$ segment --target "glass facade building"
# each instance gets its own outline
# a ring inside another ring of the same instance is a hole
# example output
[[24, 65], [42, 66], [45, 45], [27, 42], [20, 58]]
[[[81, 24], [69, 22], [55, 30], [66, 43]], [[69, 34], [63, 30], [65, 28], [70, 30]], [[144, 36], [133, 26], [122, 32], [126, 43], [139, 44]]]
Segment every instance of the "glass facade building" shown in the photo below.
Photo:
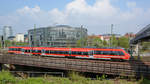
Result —
[[8, 40], [8, 37], [13, 36], [12, 27], [10, 26], [4, 26], [3, 31], [4, 40]]
[[29, 45], [30, 44], [32, 46], [51, 47], [76, 47], [77, 40], [81, 39], [82, 38], [87, 38], [87, 29], [80, 27], [71, 27], [67, 25], [57, 25], [59, 26], [55, 26], [45, 27], [39, 28], [28, 30]]

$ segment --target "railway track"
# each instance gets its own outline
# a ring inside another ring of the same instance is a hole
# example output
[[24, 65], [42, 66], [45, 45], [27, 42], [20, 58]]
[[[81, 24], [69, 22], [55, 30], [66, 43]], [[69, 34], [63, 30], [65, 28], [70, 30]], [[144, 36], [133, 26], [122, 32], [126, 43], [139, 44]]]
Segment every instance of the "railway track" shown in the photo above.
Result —
[[23, 55], [7, 54], [4, 54], [0, 55], [0, 63], [7, 64], [23, 65], [28, 66], [40, 67], [49, 68], [58, 69], [67, 70], [71, 70], [83, 72], [90, 72], [94, 73], [109, 74], [115, 75], [132, 76], [139, 76], [143, 75], [146, 76], [150, 76], [150, 62], [136, 61], [119, 62], [108, 61], [96, 60], [78, 59], [63, 58], [45, 57], [37, 56]]

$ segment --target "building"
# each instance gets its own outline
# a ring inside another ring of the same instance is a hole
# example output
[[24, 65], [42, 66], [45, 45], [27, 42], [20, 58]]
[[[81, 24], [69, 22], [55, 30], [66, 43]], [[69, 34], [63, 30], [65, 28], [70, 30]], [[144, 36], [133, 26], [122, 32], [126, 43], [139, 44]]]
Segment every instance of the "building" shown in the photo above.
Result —
[[93, 42], [95, 38], [99, 38], [101, 41], [101, 35], [88, 35], [87, 42], [87, 46], [90, 47], [88, 46], [92, 47], [91, 46], [93, 47]]
[[15, 41], [15, 36], [10, 36], [9, 35], [8, 40], [13, 41]]
[[24, 34], [20, 33], [18, 33], [17, 35], [16, 33], [15, 41], [18, 42], [24, 42]]
[[28, 34], [25, 34], [24, 37], [24, 42], [26, 42], [27, 44], [28, 40]]
[[28, 30], [29, 44], [33, 46], [40, 46], [55, 47], [76, 47], [77, 40], [81, 39], [82, 38], [86, 38], [87, 36], [87, 29], [80, 27], [73, 27], [66, 25], [59, 25], [55, 26], [45, 27], [34, 29]]
[[12, 27], [10, 26], [4, 26], [3, 31], [4, 40], [8, 40], [8, 37], [13, 36], [13, 34]]
[[131, 32], [130, 33], [126, 33], [124, 36], [131, 39], [135, 37], [137, 35]]
[[108, 42], [112, 36], [115, 36], [115, 38], [120, 38], [122, 36], [119, 34], [104, 34], [102, 35], [101, 36], [101, 40], [104, 40]]

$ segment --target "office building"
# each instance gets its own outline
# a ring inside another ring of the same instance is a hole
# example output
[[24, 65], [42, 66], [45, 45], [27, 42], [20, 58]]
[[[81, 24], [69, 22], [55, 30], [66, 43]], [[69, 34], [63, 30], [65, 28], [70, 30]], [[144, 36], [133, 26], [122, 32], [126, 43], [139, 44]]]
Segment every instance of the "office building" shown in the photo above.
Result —
[[10, 26], [4, 26], [3, 30], [3, 34], [4, 40], [8, 40], [8, 37], [13, 36], [13, 34], [12, 27]]
[[80, 40], [82, 38], [86, 38], [87, 36], [87, 29], [80, 27], [73, 27], [66, 25], [58, 25], [56, 26], [44, 27], [28, 30], [28, 32], [29, 44], [33, 46], [40, 46], [55, 47], [76, 47], [77, 40]]
[[24, 34], [20, 33], [18, 33], [17, 35], [16, 33], [15, 41], [18, 42], [24, 42]]

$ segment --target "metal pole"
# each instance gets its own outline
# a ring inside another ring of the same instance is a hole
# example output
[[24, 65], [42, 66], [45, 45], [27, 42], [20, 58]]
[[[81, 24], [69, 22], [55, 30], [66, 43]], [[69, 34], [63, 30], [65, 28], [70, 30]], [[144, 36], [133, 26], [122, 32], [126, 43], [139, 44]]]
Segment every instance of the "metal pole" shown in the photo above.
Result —
[[140, 48], [139, 45], [140, 47], [140, 42], [142, 41], [138, 40], [138, 45], [137, 43], [138, 47], [138, 60], [140, 60]]
[[110, 47], [114, 46], [113, 45], [113, 24], [111, 24], [111, 34], [110, 43]]
[[83, 41], [83, 33], [82, 28], [83, 30], [83, 25], [81, 25], [81, 46], [82, 48], [84, 44]]
[[33, 41], [34, 45], [33, 45], [35, 48], [36, 44], [36, 24], [34, 24], [34, 35], [33, 39], [34, 37]]

